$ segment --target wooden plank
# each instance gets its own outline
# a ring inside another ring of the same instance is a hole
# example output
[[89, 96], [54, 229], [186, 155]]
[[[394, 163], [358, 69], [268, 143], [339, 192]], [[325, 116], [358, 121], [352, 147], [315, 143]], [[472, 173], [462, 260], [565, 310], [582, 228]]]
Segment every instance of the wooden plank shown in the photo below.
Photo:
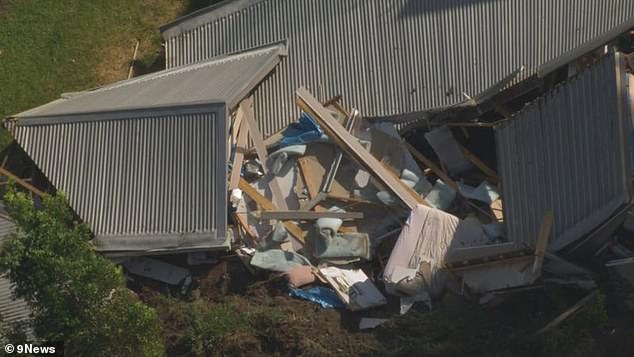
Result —
[[247, 237], [249, 238], [252, 245], [254, 247], [258, 241], [257, 235], [253, 232], [253, 228], [248, 224], [248, 221], [245, 213], [234, 212], [234, 217], [236, 221], [243, 229], [246, 233]]
[[[237, 139], [236, 151], [234, 157], [231, 174], [230, 178], [229, 189], [232, 190], [238, 187], [244, 157], [245, 149], [247, 143], [248, 137], [248, 129], [243, 127], [239, 132]], [[243, 116], [238, 113], [237, 118], [241, 118]]]
[[547, 210], [544, 215], [540, 229], [538, 235], [535, 247], [535, 258], [533, 268], [533, 273], [537, 273], [541, 268], [544, 260], [544, 256], [549, 240], [554, 220], [554, 216], [553, 211]]
[[493, 266], [502, 265], [510, 263], [522, 262], [523, 261], [529, 262], [534, 258], [530, 255], [526, 255], [522, 256], [518, 256], [493, 260], [488, 261], [480, 263], [463, 265], [459, 266], [447, 266], [446, 268], [452, 272], [466, 271], [470, 270], [474, 270], [480, 268]]
[[38, 196], [42, 197], [45, 193], [26, 181], [13, 174], [3, 167], [0, 167], [0, 175], [6, 176], [10, 179], [11, 179], [24, 188]]
[[[240, 178], [239, 183], [239, 188], [248, 196], [264, 209], [267, 210], [279, 210], [273, 203], [263, 196], [245, 180], [242, 178]], [[292, 222], [286, 221], [284, 225], [288, 232], [292, 235], [299, 241], [303, 244], [305, 242], [304, 235], [303, 231], [296, 224]]]
[[501, 198], [499, 198], [491, 203], [490, 207], [497, 221], [502, 222], [503, 222], [504, 218], [503, 209], [503, 202]]
[[410, 209], [414, 208], [419, 204], [427, 205], [424, 199], [417, 194], [414, 190], [407, 186], [386, 168], [359, 143], [357, 139], [344, 128], [306, 89], [302, 87], [296, 91], [298, 105], [303, 110], [313, 115], [330, 138], [367, 170]]
[[537, 336], [552, 329], [556, 327], [579, 310], [585, 305], [595, 298], [598, 294], [598, 290], [594, 290], [587, 295], [571, 307], [558, 316], [544, 327], [534, 334]]
[[[265, 138], [264, 139], [264, 144], [267, 149], [276, 146], [283, 137], [283, 132], [287, 129], [286, 127], [278, 131]], [[324, 107], [328, 107], [331, 106], [335, 109], [339, 111], [344, 115], [346, 115], [345, 108], [343, 111], [338, 108], [342, 108], [340, 105], [336, 107], [332, 104], [335, 103], [341, 99], [340, 94], [330, 99], [323, 103]], [[255, 147], [250, 147], [247, 151], [247, 155], [251, 155], [255, 153]]]
[[344, 212], [322, 211], [303, 211], [299, 210], [293, 211], [285, 211], [271, 210], [269, 211], [263, 211], [258, 214], [259, 218], [266, 220], [270, 219], [281, 220], [313, 220], [321, 218], [355, 219], [360, 219], [364, 218], [363, 212]]
[[[446, 184], [453, 189], [459, 193], [459, 188], [456, 182], [448, 176], [444, 170], [439, 167], [431, 160], [426, 157], [410, 144], [405, 141], [406, 146], [414, 158], [419, 161], [425, 165], [437, 176]], [[496, 221], [496, 217], [485, 211], [479, 207], [468, 200], [465, 202], [471, 207], [490, 218]]]
[[313, 180], [314, 174], [311, 169], [308, 157], [301, 157], [297, 159], [298, 166], [304, 182], [306, 186], [308, 193], [309, 198], [312, 199], [318, 195], [319, 189], [316, 182]]
[[456, 182], [452, 179], [438, 166], [431, 160], [426, 157], [410, 144], [405, 141], [404, 143], [414, 158], [423, 164], [427, 167], [446, 184], [454, 190], [458, 191], [458, 186]]
[[131, 79], [133, 75], [134, 64], [136, 60], [140, 43], [138, 39], [137, 38], [133, 54], [132, 61], [130, 62], [129, 69], [127, 77], [127, 79]]
[[[243, 119], [246, 123], [251, 137], [254, 143], [256, 150], [256, 152], [262, 164], [264, 170], [266, 170], [266, 160], [268, 155], [259, 130], [255, 121], [253, 111], [252, 100], [250, 97], [245, 99], [241, 102], [238, 110], [242, 110]], [[288, 209], [279, 183], [275, 177], [273, 177], [269, 184], [272, 194], [272, 198], [278, 207], [284, 209]]]
[[498, 183], [498, 178], [497, 173], [482, 161], [475, 155], [468, 150], [466, 148], [462, 147], [463, 154], [468, 161], [469, 161], [486, 175], [488, 176], [491, 183], [496, 184]]
[[322, 103], [323, 107], [327, 107], [334, 104], [335, 103], [339, 102], [342, 98], [341, 94], [339, 94], [329, 99]]
[[236, 110], [235, 119], [233, 120], [232, 135], [232, 143], [236, 143], [238, 139], [238, 134], [240, 131], [241, 124], [243, 120], [243, 112], [239, 110]]

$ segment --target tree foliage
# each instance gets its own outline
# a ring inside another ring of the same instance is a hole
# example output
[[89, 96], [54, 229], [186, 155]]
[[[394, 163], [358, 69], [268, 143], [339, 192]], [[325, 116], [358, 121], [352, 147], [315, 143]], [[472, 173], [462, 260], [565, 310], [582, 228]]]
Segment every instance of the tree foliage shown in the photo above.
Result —
[[32, 308], [35, 334], [45, 341], [65, 341], [65, 349], [70, 355], [93, 356], [155, 356], [164, 354], [158, 318], [155, 311], [141, 302], [125, 285], [125, 280], [121, 270], [110, 261], [96, 254], [90, 240], [90, 232], [86, 225], [76, 222], [63, 195], [47, 195], [42, 199], [42, 208], [36, 209], [31, 198], [23, 193], [11, 190], [4, 196], [8, 211], [18, 226], [18, 232], [0, 250], [0, 268], [8, 271], [9, 277], [16, 285], [15, 293], [26, 300]]

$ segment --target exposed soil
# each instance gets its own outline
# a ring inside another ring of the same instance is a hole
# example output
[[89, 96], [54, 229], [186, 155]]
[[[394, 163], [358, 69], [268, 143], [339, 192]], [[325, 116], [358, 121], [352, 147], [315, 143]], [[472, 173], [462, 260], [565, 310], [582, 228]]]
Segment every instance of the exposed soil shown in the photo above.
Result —
[[[179, 290], [159, 284], [142, 284], [141, 298], [156, 308], [163, 324], [164, 338], [169, 356], [210, 355], [251, 356], [426, 356], [503, 355], [526, 356], [568, 355], [583, 356], [627, 356], [634, 347], [634, 330], [629, 319], [607, 318], [605, 300], [601, 299], [594, 305], [589, 306], [551, 332], [538, 337], [532, 335], [580, 298], [586, 292], [551, 286], [506, 296], [499, 304], [484, 306], [456, 295], [446, 294], [441, 301], [434, 302], [434, 309], [430, 312], [424, 304], [415, 305], [406, 315], [400, 316], [398, 299], [390, 298], [388, 305], [377, 309], [355, 313], [343, 310], [326, 310], [313, 303], [290, 297], [286, 280], [278, 274], [251, 274], [236, 256], [221, 258], [218, 264], [194, 267], [191, 272], [196, 276], [190, 295], [165, 301], [165, 295], [179, 296]], [[388, 322], [372, 330], [358, 331], [360, 317], [379, 317], [390, 318]], [[190, 346], [201, 339], [213, 341], [209, 350], [192, 352]], [[188, 310], [192, 305], [205, 306], [202, 310]], [[169, 262], [180, 265], [184, 262], [173, 260]], [[190, 331], [197, 331], [193, 339]]]

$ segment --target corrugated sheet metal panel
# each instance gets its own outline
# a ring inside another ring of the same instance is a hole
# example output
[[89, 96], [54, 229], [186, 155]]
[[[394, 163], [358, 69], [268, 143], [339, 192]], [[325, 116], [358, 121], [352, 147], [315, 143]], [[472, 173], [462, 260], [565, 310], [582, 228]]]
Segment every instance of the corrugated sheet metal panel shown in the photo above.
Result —
[[279, 63], [280, 58], [285, 52], [284, 45], [273, 45], [267, 47], [226, 56], [197, 64], [154, 73], [120, 82], [97, 89], [72, 95], [67, 99], [61, 99], [16, 115], [16, 117], [45, 117], [65, 115], [76, 113], [87, 113], [171, 106], [180, 106], [197, 103], [221, 102], [226, 103], [229, 108], [233, 108]]
[[[22, 299], [16, 299], [12, 296], [13, 286], [6, 275], [0, 275], [0, 323], [24, 321], [29, 318], [30, 310], [26, 302]], [[0, 209], [0, 247], [6, 240], [8, 234], [15, 232], [16, 227], [13, 221], [7, 217], [4, 209]]]
[[30, 314], [30, 310], [25, 300], [18, 298], [14, 298], [13, 294], [13, 285], [5, 275], [0, 275], [0, 323], [12, 323], [22, 321], [29, 319]]
[[289, 55], [275, 75], [268, 79], [255, 93], [256, 114], [265, 134], [270, 134], [296, 118], [298, 113], [294, 104], [294, 89], [305, 85], [322, 100], [341, 93], [347, 105], [357, 107], [368, 117], [395, 115], [458, 103], [464, 100], [463, 92], [473, 96], [491, 86], [524, 64], [527, 69], [518, 81], [535, 73], [540, 66], [628, 21], [634, 26], [634, 2], [627, 0], [594, 1], [590, 0], [395, 0], [254, 0], [229, 2], [167, 25], [162, 30], [166, 39], [167, 67], [173, 67], [281, 40], [288, 40]]
[[57, 189], [66, 193], [72, 208], [89, 225], [96, 236], [98, 250], [149, 250], [169, 248], [178, 249], [217, 246], [225, 243], [226, 233], [226, 145], [227, 131], [224, 105], [201, 109], [200, 113], [144, 117], [38, 125], [17, 125], [15, 135], [16, 140]]
[[532, 245], [536, 240], [545, 210], [553, 210], [555, 220], [549, 249], [557, 250], [586, 234], [606, 219], [622, 204], [629, 201], [632, 195], [630, 176], [629, 131], [630, 112], [625, 105], [626, 94], [620, 54], [611, 55], [567, 83], [556, 88], [495, 129], [499, 171], [501, 182], [507, 232], [510, 239]]

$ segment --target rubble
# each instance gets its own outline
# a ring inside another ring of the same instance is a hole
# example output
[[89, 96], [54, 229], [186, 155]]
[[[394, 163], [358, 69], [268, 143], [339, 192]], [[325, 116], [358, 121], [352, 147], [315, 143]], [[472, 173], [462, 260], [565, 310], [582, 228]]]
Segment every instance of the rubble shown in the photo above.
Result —
[[[448, 292], [478, 299], [482, 302], [499, 301], [506, 293], [540, 287], [535, 283], [546, 274], [542, 281], [557, 284], [572, 283], [585, 289], [595, 289], [592, 273], [548, 250], [557, 222], [552, 210], [544, 210], [542, 222], [530, 246], [509, 236], [506, 230], [504, 199], [498, 173], [484, 160], [465, 147], [471, 135], [462, 127], [462, 136], [456, 136], [456, 126], [438, 125], [416, 137], [425, 141], [416, 148], [402, 137], [392, 123], [367, 121], [357, 109], [344, 109], [337, 99], [321, 103], [304, 87], [297, 90], [297, 105], [302, 111], [297, 122], [264, 142], [257, 131], [249, 132], [256, 150], [244, 149], [240, 140], [234, 139], [232, 178], [239, 175], [238, 186], [242, 194], [232, 194], [232, 205], [238, 206], [238, 244], [257, 249], [251, 254], [241, 254], [252, 266], [271, 271], [286, 272], [293, 296], [316, 296], [322, 293], [316, 287], [330, 286], [349, 310], [356, 311], [376, 308], [388, 302], [382, 292], [400, 301], [400, 313], [406, 313], [415, 303], [422, 302], [431, 309], [433, 301]], [[264, 176], [251, 175], [247, 166], [239, 167], [242, 152], [247, 153], [246, 162], [256, 156], [263, 165]], [[280, 245], [280, 230], [290, 235], [293, 244]], [[242, 127], [231, 136], [240, 139], [243, 130], [252, 129]], [[284, 202], [288, 209], [280, 207], [273, 202]], [[279, 190], [271, 186], [274, 181], [279, 184]]]
[[[155, 220], [140, 224], [138, 243], [130, 243], [131, 232], [111, 231], [97, 247], [113, 256], [120, 256], [128, 273], [188, 289], [195, 268], [217, 263], [222, 259], [206, 245], [208, 238], [217, 236], [220, 249], [229, 246], [253, 275], [273, 273], [287, 281], [291, 296], [314, 301], [324, 308], [345, 308], [351, 311], [376, 310], [392, 301], [398, 301], [398, 313], [405, 314], [418, 302], [430, 308], [448, 292], [487, 304], [495, 303], [506, 294], [541, 287], [541, 283], [575, 285], [592, 292], [575, 310], [595, 296], [596, 276], [585, 261], [604, 252], [621, 252], [604, 266], [634, 290], [632, 252], [610, 240], [621, 225], [634, 232], [629, 141], [631, 114], [625, 102], [624, 66], [621, 53], [609, 53], [587, 70], [553, 88], [548, 86], [503, 98], [501, 91], [523, 71], [522, 67], [480, 94], [465, 95], [468, 104], [457, 111], [449, 107], [430, 109], [413, 123], [397, 127], [395, 118], [367, 119], [361, 109], [344, 107], [344, 95], [322, 102], [305, 87], [296, 89], [297, 120], [281, 131], [265, 138], [252, 96], [263, 76], [244, 90], [229, 97], [215, 115], [222, 125], [216, 136], [202, 141], [218, 141], [228, 132], [227, 142], [215, 142], [201, 159], [211, 168], [203, 173], [213, 176], [214, 192], [203, 199], [214, 202], [206, 212], [177, 210], [170, 222], [187, 222], [191, 215], [214, 216], [208, 233], [193, 225], [166, 226], [162, 234], [156, 233], [155, 222], [167, 221], [158, 209]], [[187, 253], [187, 269], [158, 259], [128, 255]], [[10, 122], [9, 128], [20, 133], [31, 126], [47, 130], [36, 116], [22, 115], [24, 123]], [[209, 182], [201, 182], [173, 200], [182, 204], [199, 198]], [[287, 47], [282, 46], [259, 54], [276, 61], [264, 74], [271, 72]], [[40, 196], [44, 192], [2, 168], [0, 174], [15, 179], [21, 186]], [[373, 328], [387, 320], [380, 318], [363, 318], [359, 328]], [[120, 95], [144, 92], [141, 81]], [[18, 138], [28, 143], [50, 135], [40, 134], [31, 141], [28, 130]], [[55, 165], [54, 154], [41, 166], [50, 173]], [[599, 87], [612, 91], [593, 105]], [[145, 110], [154, 110], [157, 103], [148, 95]], [[153, 181], [149, 179], [130, 192], [144, 191]], [[110, 207], [103, 193], [103, 205], [89, 212], [101, 212]], [[198, 145], [174, 157], [198, 153]], [[189, 70], [179, 69], [174, 75], [193, 77]], [[178, 186], [189, 179], [189, 170], [173, 185]], [[567, 312], [543, 330], [549, 329], [571, 314]], [[137, 220], [126, 216], [124, 221], [134, 228]], [[231, 61], [206, 64], [225, 68]], [[37, 144], [24, 151], [35, 157]], [[66, 118], [59, 117], [53, 124], [66, 124]], [[100, 115], [108, 119], [108, 107]], [[562, 142], [566, 134], [571, 144]]]

